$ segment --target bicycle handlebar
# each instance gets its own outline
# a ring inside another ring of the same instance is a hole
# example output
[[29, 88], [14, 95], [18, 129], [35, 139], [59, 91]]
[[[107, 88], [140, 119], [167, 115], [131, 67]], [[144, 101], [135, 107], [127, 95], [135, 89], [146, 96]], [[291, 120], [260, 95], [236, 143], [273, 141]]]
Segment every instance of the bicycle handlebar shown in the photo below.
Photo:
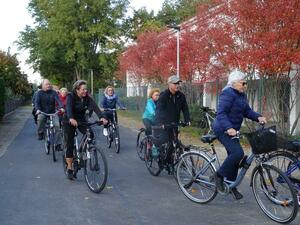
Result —
[[104, 111], [113, 111], [122, 110], [126, 110], [126, 108], [117, 108], [119, 109], [113, 108], [115, 109], [109, 108], [104, 108]]
[[39, 114], [39, 113], [44, 115], [47, 116], [54, 116], [60, 112], [59, 110], [54, 113], [51, 113], [51, 114], [40, 111], [38, 114]]
[[102, 121], [95, 121], [93, 122], [78, 122], [78, 125], [81, 126], [86, 126], [90, 127], [96, 125], [100, 126], [104, 124], [103, 123]]
[[181, 121], [178, 123], [172, 123], [168, 124], [158, 125], [151, 126], [152, 129], [166, 129], [170, 128], [168, 129], [173, 128], [184, 127], [189, 125], [189, 123], [186, 123]]

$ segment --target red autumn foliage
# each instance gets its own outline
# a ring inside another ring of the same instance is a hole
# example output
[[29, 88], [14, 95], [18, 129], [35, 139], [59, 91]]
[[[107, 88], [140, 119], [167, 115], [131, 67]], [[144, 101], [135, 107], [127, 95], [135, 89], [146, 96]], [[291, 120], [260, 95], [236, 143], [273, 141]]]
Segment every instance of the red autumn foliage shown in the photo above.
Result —
[[[279, 76], [290, 71], [292, 64], [300, 65], [300, 0], [270, 0], [266, 1], [250, 0], [216, 0], [214, 6], [200, 5], [195, 21], [181, 24], [180, 53], [180, 77], [185, 80], [202, 82], [211, 81], [224, 76], [232, 69], [237, 68], [248, 72], [259, 71], [260, 75]], [[169, 31], [162, 31], [161, 33], [151, 32], [145, 32], [138, 37], [136, 45], [130, 46], [120, 58], [120, 74], [124, 74], [124, 71], [129, 71], [138, 78], [153, 79], [161, 81], [176, 71], [176, 34]]]

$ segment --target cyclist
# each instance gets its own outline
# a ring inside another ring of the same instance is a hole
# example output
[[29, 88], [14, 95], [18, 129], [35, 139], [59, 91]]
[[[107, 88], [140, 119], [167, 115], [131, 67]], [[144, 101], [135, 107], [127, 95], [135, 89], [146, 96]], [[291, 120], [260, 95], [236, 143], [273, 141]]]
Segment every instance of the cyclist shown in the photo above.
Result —
[[[190, 116], [188, 107], [187, 102], [185, 96], [179, 89], [180, 83], [182, 82], [177, 75], [173, 75], [168, 78], [168, 89], [160, 93], [155, 113], [155, 123], [158, 125], [167, 125], [173, 123], [178, 123], [180, 119], [180, 113], [183, 112], [184, 120], [185, 123], [190, 124]], [[156, 146], [160, 149], [162, 144], [169, 142], [172, 137], [172, 131], [165, 129], [158, 129], [160, 130], [155, 130], [154, 135], [156, 138], [154, 142]], [[171, 160], [171, 150], [167, 156], [167, 160]]]
[[149, 94], [149, 97], [146, 104], [145, 110], [143, 114], [143, 122], [145, 126], [146, 130], [146, 132], [145, 130], [146, 135], [151, 135], [152, 133], [151, 125], [154, 125], [154, 121], [156, 105], [159, 97], [160, 91], [159, 89], [155, 88], [153, 90], [152, 88]]
[[[246, 77], [245, 74], [237, 70], [235, 70], [230, 73], [227, 84], [220, 94], [216, 118], [213, 124], [213, 130], [218, 139], [225, 147], [228, 155], [227, 157], [217, 172], [217, 178], [216, 182], [218, 190], [224, 191], [224, 186], [223, 181], [234, 182], [237, 176], [240, 161], [244, 158], [244, 153], [238, 138], [231, 138], [235, 136], [241, 127], [244, 117], [262, 123], [267, 123], [266, 118], [261, 116], [259, 113], [253, 111], [248, 104], [245, 92], [247, 87]], [[244, 196], [235, 188], [230, 191], [237, 200], [242, 198]]]
[[86, 113], [92, 111], [96, 113], [100, 121], [102, 121], [105, 125], [108, 122], [104, 117], [99, 108], [95, 102], [87, 93], [87, 82], [83, 80], [78, 80], [73, 84], [73, 88], [72, 93], [67, 94], [67, 99], [66, 112], [63, 118], [63, 123], [64, 135], [66, 143], [66, 149], [67, 175], [68, 179], [73, 179], [74, 177], [72, 165], [73, 161], [74, 139], [77, 127], [81, 133], [86, 133], [86, 126], [80, 126], [80, 122], [87, 122]]
[[[123, 107], [119, 101], [119, 99], [117, 95], [116, 95], [113, 87], [111, 86], [107, 86], [104, 92], [102, 101], [101, 102], [100, 106], [104, 109], [116, 109], [118, 105], [118, 107], [123, 108]], [[113, 121], [113, 114], [111, 111], [107, 111], [105, 112], [107, 119], [108, 117], [109, 121]], [[103, 135], [106, 136], [108, 135], [107, 126], [108, 125], [105, 125], [103, 131]], [[116, 116], [116, 123], [117, 121], [117, 114], [115, 114]]]
[[[38, 91], [36, 97], [35, 105], [37, 110], [36, 114], [38, 115], [37, 121], [38, 139], [41, 140], [43, 139], [43, 133], [45, 129], [46, 117], [46, 116], [40, 113], [41, 111], [49, 114], [54, 113], [55, 113], [56, 107], [56, 102], [58, 106], [63, 112], [63, 106], [58, 96], [56, 91], [52, 90], [52, 87], [50, 81], [46, 79], [44, 79], [41, 84], [41, 90]], [[58, 121], [55, 121], [55, 127], [59, 127]]]
[[[68, 91], [67, 88], [61, 88], [59, 91], [58, 95], [60, 100], [62, 103], [64, 109], [66, 108], [66, 104]], [[58, 114], [59, 118], [59, 123], [61, 128], [62, 123], [62, 119], [64, 114], [64, 112], [59, 112]]]

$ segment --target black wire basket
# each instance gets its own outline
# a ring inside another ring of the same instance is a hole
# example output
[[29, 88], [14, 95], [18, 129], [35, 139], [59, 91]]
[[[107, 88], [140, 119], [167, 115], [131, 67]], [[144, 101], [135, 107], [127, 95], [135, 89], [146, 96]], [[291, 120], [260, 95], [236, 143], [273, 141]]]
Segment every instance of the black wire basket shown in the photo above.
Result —
[[272, 127], [265, 128], [261, 128], [255, 131], [250, 133], [246, 133], [245, 135], [247, 138], [254, 154], [261, 154], [271, 152], [277, 150], [277, 137], [276, 126], [270, 126]]

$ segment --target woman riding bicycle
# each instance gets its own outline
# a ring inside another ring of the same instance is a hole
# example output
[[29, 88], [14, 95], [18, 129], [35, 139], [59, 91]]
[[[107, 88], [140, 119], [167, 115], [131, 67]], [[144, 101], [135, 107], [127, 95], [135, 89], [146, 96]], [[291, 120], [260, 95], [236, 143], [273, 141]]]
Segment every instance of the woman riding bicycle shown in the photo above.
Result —
[[87, 93], [87, 85], [86, 81], [82, 80], [78, 80], [73, 84], [73, 88], [72, 92], [67, 95], [66, 113], [63, 118], [63, 123], [64, 135], [66, 143], [66, 152], [67, 172], [67, 176], [69, 179], [73, 179], [73, 170], [72, 166], [73, 160], [74, 142], [75, 132], [77, 127], [81, 133], [86, 133], [86, 127], [80, 125], [80, 122], [87, 122], [86, 115], [87, 111], [94, 111], [97, 115], [100, 120], [106, 125], [108, 121], [103, 117], [105, 117], [101, 112], [99, 108], [95, 102]]
[[[123, 107], [119, 101], [119, 99], [117, 95], [116, 95], [113, 87], [111, 86], [107, 86], [104, 92], [104, 94], [103, 98], [101, 102], [101, 108], [106, 109], [116, 109], [117, 106], [119, 106], [120, 108], [124, 108]], [[114, 114], [110, 111], [106, 111], [105, 113], [110, 122], [114, 120], [113, 115]], [[107, 126], [108, 125], [105, 125], [103, 131], [103, 135], [106, 136], [108, 135]], [[115, 122], [117, 122], [117, 114], [114, 115], [116, 115]]]
[[159, 89], [155, 88], [153, 90], [152, 88], [149, 94], [149, 97], [146, 104], [145, 110], [143, 114], [143, 122], [146, 129], [145, 134], [147, 135], [151, 135], [152, 133], [152, 131], [151, 126], [154, 125], [155, 113], [156, 106], [159, 96], [160, 92]]
[[[225, 188], [223, 182], [224, 180], [230, 183], [235, 181], [237, 176], [240, 161], [244, 158], [244, 153], [238, 138], [231, 138], [237, 135], [237, 132], [241, 127], [244, 117], [262, 123], [266, 123], [266, 118], [261, 116], [259, 113], [253, 111], [248, 104], [245, 92], [247, 87], [247, 83], [245, 79], [245, 74], [237, 70], [233, 71], [229, 76], [227, 86], [222, 91], [220, 95], [218, 104], [217, 115], [213, 125], [213, 130], [218, 139], [225, 147], [228, 155], [227, 157], [217, 172], [217, 178], [216, 183], [219, 191], [223, 192]], [[244, 196], [235, 188], [230, 190], [236, 199], [240, 199]]]

